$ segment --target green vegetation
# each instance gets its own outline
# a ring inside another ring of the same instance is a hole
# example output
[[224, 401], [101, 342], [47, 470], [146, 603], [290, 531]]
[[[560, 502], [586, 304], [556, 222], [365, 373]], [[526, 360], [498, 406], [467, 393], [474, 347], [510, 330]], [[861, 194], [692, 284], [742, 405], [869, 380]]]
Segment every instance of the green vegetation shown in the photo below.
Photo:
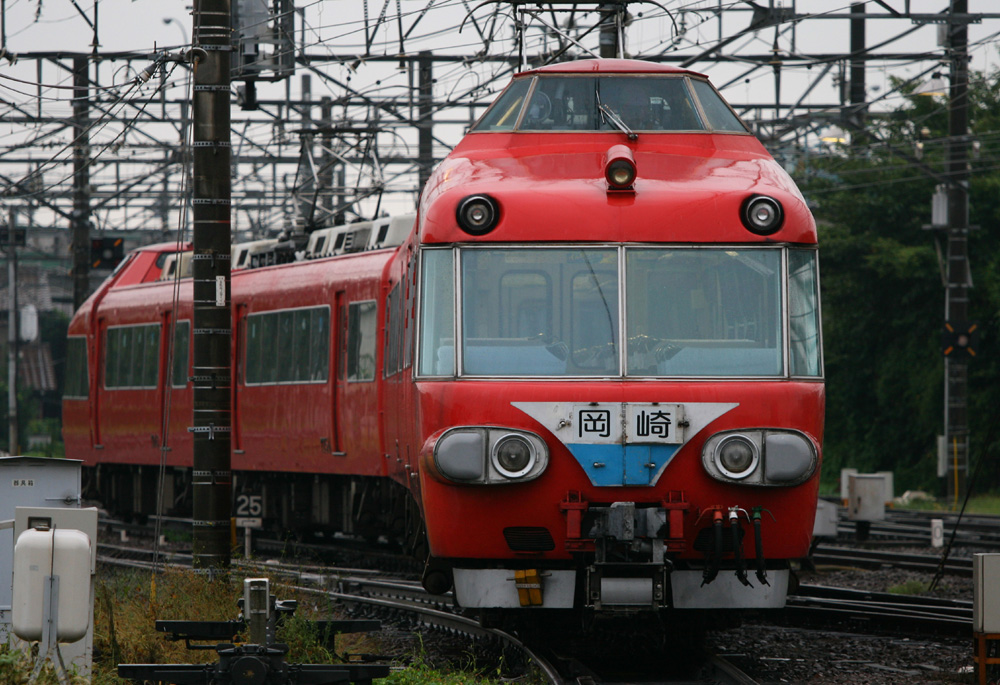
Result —
[[901, 584], [889, 587], [887, 591], [892, 594], [911, 595], [921, 595], [927, 593], [928, 589], [928, 582], [914, 579], [905, 582]]
[[[824, 491], [836, 491], [840, 468], [853, 467], [865, 472], [893, 470], [897, 492], [916, 488], [940, 495], [943, 485], [936, 475], [936, 437], [943, 429], [943, 358], [940, 344], [945, 298], [934, 233], [921, 227], [930, 223], [931, 199], [938, 181], [912, 163], [919, 142], [922, 146], [922, 164], [943, 175], [947, 141], [947, 102], [942, 98], [906, 95], [898, 108], [886, 115], [871, 115], [851, 146], [841, 146], [824, 156], [803, 157], [793, 174], [817, 217], [821, 247], [823, 316], [827, 381], [827, 420], [825, 436]], [[973, 461], [985, 448], [990, 426], [998, 420], [995, 407], [1000, 406], [1000, 345], [996, 334], [1000, 305], [1000, 168], [1000, 73], [971, 75], [970, 126], [979, 153], [970, 155], [971, 173], [970, 203], [971, 223], [982, 228], [971, 233], [969, 250], [975, 287], [971, 290], [970, 318], [978, 323], [982, 333], [976, 357], [969, 362], [971, 454]], [[991, 468], [974, 487], [979, 493], [1000, 487], [1000, 471]]]
[[[232, 577], [229, 582], [213, 581], [189, 571], [168, 571], [157, 576], [152, 583], [148, 573], [130, 571], [99, 579], [95, 594], [94, 662], [92, 680], [73, 677], [73, 685], [125, 685], [131, 682], [117, 677], [117, 663], [209, 663], [217, 660], [215, 651], [186, 650], [183, 642], [171, 642], [153, 629], [155, 620], [231, 620], [237, 617], [236, 599], [242, 594], [242, 578]], [[281, 599], [299, 599], [299, 610], [279, 629], [278, 640], [289, 645], [288, 663], [338, 663], [343, 655], [355, 653], [379, 653], [378, 635], [340, 635], [336, 641], [336, 653], [331, 650], [311, 619], [334, 617], [336, 609], [333, 605], [317, 605], [316, 596], [300, 596], [271, 585]], [[433, 666], [421, 648], [417, 654], [405, 655], [390, 677], [376, 682], [397, 685], [440, 683], [447, 685], [499, 682], [479, 674], [471, 661], [462, 668], [442, 670]], [[32, 665], [21, 652], [0, 647], [0, 683], [7, 685], [27, 685]], [[57, 685], [58, 679], [50, 667], [45, 667], [38, 685]]]

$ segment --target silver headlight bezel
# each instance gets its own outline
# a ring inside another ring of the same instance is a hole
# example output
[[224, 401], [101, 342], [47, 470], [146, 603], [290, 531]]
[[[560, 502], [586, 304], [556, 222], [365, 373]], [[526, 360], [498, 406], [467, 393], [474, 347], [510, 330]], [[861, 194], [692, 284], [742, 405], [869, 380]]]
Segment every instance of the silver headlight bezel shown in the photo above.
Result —
[[[786, 487], [799, 485], [811, 479], [816, 473], [819, 462], [819, 454], [816, 443], [804, 432], [788, 429], [754, 428], [719, 432], [709, 437], [702, 447], [702, 463], [705, 470], [713, 479], [727, 484], [772, 487]], [[747, 471], [734, 474], [721, 465], [721, 448], [729, 441], [735, 439], [745, 440], [753, 447], [755, 457], [751, 466]]]
[[[446, 430], [436, 442], [433, 451], [434, 467], [439, 475], [450, 482], [473, 484], [512, 484], [526, 482], [536, 479], [546, 470], [549, 459], [548, 447], [541, 437], [529, 431], [500, 427], [460, 426]], [[506, 440], [522, 440], [530, 448], [529, 462], [525, 468], [517, 471], [510, 471], [501, 466], [498, 457], [500, 447]]]
[[[720, 440], [714, 452], [715, 466], [722, 474], [733, 480], [744, 480], [750, 476], [758, 468], [760, 461], [760, 448], [759, 444], [749, 437], [741, 433], [732, 433], [727, 435]], [[732, 471], [725, 466], [723, 462], [722, 455], [724, 450], [728, 444], [740, 442], [749, 446], [751, 450], [752, 456], [751, 462], [748, 468], [740, 472], [736, 472]]]

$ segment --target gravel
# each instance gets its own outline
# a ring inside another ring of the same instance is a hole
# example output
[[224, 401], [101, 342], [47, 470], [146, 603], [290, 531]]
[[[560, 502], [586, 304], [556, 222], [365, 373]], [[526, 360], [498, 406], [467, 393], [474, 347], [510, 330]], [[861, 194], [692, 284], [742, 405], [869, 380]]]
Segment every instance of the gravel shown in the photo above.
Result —
[[[852, 633], [783, 627], [760, 622], [748, 622], [739, 628], [709, 633], [708, 647], [725, 656], [762, 683], [805, 683], [827, 685], [904, 684], [976, 683], [972, 670], [974, 659], [971, 631], [968, 639], [930, 639], [918, 637], [860, 635]], [[934, 574], [894, 569], [869, 570], [821, 567], [815, 571], [800, 573], [801, 583], [884, 592], [901, 585], [928, 585]], [[954, 599], [972, 600], [972, 579], [945, 576], [932, 596]], [[928, 550], [911, 550], [925, 555]]]

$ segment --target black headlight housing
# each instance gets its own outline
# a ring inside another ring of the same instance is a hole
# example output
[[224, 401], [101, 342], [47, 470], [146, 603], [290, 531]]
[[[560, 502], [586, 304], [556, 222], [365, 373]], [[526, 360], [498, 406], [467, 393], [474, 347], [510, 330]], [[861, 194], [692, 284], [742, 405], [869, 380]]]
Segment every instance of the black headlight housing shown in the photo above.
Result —
[[755, 194], [745, 199], [741, 206], [740, 217], [745, 228], [752, 233], [759, 235], [770, 235], [777, 232], [783, 226], [784, 214], [782, 204], [776, 199], [765, 195]]
[[456, 219], [459, 226], [465, 232], [475, 236], [487, 234], [497, 226], [500, 218], [500, 210], [499, 203], [491, 196], [484, 194], [478, 194], [465, 197], [459, 203], [456, 210]]

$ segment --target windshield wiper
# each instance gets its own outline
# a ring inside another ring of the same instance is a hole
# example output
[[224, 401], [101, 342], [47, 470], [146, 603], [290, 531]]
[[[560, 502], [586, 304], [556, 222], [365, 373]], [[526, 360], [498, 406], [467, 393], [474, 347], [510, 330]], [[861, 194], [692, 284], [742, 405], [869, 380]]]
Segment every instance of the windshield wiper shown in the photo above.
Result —
[[601, 103], [599, 93], [597, 95], [598, 109], [602, 116], [614, 126], [624, 133], [630, 141], [634, 141], [638, 138], [637, 134], [628, 127], [618, 114], [613, 111], [609, 105]]

